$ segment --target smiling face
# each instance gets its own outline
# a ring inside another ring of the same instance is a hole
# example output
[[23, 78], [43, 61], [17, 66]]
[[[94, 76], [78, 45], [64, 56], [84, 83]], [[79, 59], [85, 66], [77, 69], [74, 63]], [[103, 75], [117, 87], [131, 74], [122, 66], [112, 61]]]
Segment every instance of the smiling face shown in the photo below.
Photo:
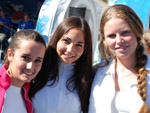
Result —
[[84, 39], [84, 35], [83, 31], [79, 28], [74, 28], [70, 30], [69, 29], [68, 33], [67, 33], [61, 37], [61, 38], [57, 43], [57, 48], [56, 46], [57, 53], [59, 57], [64, 63], [69, 64], [70, 64], [78, 60], [83, 53], [84, 51], [84, 43], [85, 45]]
[[105, 41], [107, 45], [116, 57], [120, 59], [128, 59], [130, 57], [135, 57], [135, 51], [137, 47], [137, 39], [135, 35], [130, 27], [126, 21], [122, 19], [118, 18], [113, 18], [111, 19], [105, 24], [104, 29], [104, 35]]
[[25, 82], [29, 82], [37, 75], [41, 68], [45, 52], [45, 47], [42, 43], [36, 42], [32, 40], [22, 40], [20, 44], [18, 49], [16, 49], [13, 53], [9, 48], [7, 52], [9, 63], [8, 73], [13, 80], [13, 82], [12, 84], [18, 87], [22, 87], [22, 86]]

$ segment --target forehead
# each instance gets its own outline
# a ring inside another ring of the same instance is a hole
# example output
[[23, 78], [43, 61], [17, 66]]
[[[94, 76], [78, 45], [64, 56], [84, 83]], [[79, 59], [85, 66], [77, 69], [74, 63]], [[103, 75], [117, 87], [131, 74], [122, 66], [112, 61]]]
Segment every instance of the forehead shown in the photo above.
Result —
[[34, 41], [35, 40], [29, 39], [23, 39], [19, 41], [18, 42], [18, 48], [16, 49], [20, 49], [24, 48], [25, 49], [37, 46], [41, 44], [42, 44], [42, 43]]
[[73, 39], [80, 40], [84, 40], [84, 33], [81, 28], [74, 28], [72, 29], [71, 29], [66, 33], [62, 36], [68, 38]]
[[20, 43], [19, 47], [13, 52], [16, 54], [25, 54], [23, 53], [28, 54], [35, 56], [40, 56], [44, 54], [45, 52], [45, 45], [39, 42], [36, 42], [32, 40], [22, 40]]
[[108, 21], [106, 23], [104, 27], [104, 32], [110, 31], [111, 30], [112, 31], [124, 29], [130, 29], [130, 27], [128, 23], [123, 19], [119, 18], [113, 18]]

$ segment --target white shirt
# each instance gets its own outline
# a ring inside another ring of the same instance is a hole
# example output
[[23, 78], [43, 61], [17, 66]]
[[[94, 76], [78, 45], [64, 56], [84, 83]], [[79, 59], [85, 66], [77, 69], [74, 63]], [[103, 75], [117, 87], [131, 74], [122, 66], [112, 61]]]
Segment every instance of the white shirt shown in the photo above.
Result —
[[130, 113], [130, 107], [129, 100], [132, 95], [131, 96], [130, 92], [126, 91], [127, 92], [123, 92], [115, 91], [115, 95], [112, 101], [111, 107], [112, 109], [112, 113]]
[[[74, 64], [65, 64], [61, 62], [59, 65], [59, 81], [56, 81], [56, 82], [53, 86], [46, 86], [36, 93], [33, 99], [32, 100], [34, 109], [34, 113], [81, 113], [81, 107], [79, 97], [76, 91], [72, 92], [69, 91], [66, 87], [66, 82], [73, 74], [74, 68]], [[46, 84], [48, 85], [52, 82], [51, 81]]]
[[3, 106], [2, 111], [2, 113], [27, 113], [27, 112], [24, 100], [22, 95], [21, 88], [11, 85], [6, 91], [6, 93]]
[[[115, 71], [114, 73], [115, 67], [115, 60], [112, 60], [109, 65], [104, 67], [100, 67], [97, 71], [93, 82], [91, 91], [90, 100], [89, 109], [89, 113], [112, 113], [112, 107], [111, 109], [112, 102], [115, 96], [115, 85], [114, 81], [115, 77]], [[129, 100], [128, 98], [128, 103], [130, 107], [130, 113], [138, 113], [139, 111], [139, 110], [143, 104], [143, 101], [140, 96], [137, 92], [137, 79], [135, 82], [134, 80], [132, 84], [129, 88], [130, 93], [131, 95]], [[149, 107], [150, 107], [150, 73], [147, 73], [146, 80], [147, 93], [146, 102]], [[150, 59], [148, 56], [148, 60], [145, 66], [146, 69], [149, 70], [150, 70]]]

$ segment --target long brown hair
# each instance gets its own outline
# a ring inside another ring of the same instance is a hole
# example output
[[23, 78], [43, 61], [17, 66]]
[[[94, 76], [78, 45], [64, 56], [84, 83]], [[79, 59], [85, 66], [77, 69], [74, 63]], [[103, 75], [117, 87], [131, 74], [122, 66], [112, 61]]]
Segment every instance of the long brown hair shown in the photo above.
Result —
[[[139, 113], [147, 113], [149, 110], [149, 108], [144, 105], [146, 105], [145, 101], [146, 97], [146, 74], [145, 65], [147, 60], [147, 56], [144, 53], [144, 49], [141, 43], [141, 39], [143, 35], [143, 25], [140, 19], [134, 11], [129, 7], [125, 5], [118, 4], [108, 8], [103, 14], [101, 19], [100, 26], [100, 31], [102, 38], [102, 40], [99, 46], [100, 53], [102, 56], [102, 60], [106, 60], [106, 64], [104, 65], [108, 65], [109, 63], [109, 58], [115, 58], [109, 49], [106, 44], [103, 35], [104, 37], [104, 27], [106, 23], [107, 22], [114, 17], [123, 19], [124, 20], [127, 22], [136, 36], [137, 38], [137, 42], [138, 44], [136, 50], [136, 64], [135, 69], [137, 73], [137, 79], [138, 83], [137, 85], [138, 89], [138, 93], [139, 93], [141, 97], [144, 102], [144, 103]], [[143, 106], [146, 111], [146, 112], [142, 110], [143, 108]]]
[[[43, 63], [43, 65], [41, 70], [37, 76], [33, 85], [32, 83], [31, 89], [29, 94], [30, 98], [34, 96], [37, 91], [38, 91], [46, 85], [47, 81], [53, 81], [51, 85], [52, 85], [55, 83], [58, 76], [59, 69], [58, 64], [58, 56], [56, 51], [56, 47], [57, 43], [63, 35], [67, 33], [70, 29], [76, 28], [80, 28], [83, 31], [84, 35], [85, 44], [84, 51], [80, 58], [76, 61], [75, 70], [74, 68], [74, 73], [71, 78], [68, 79], [66, 83], [66, 86], [68, 90], [72, 92], [72, 91], [77, 90], [80, 99], [82, 111], [85, 113], [87, 113], [88, 109], [89, 100], [90, 90], [92, 78], [91, 74], [92, 72], [92, 38], [90, 28], [86, 20], [79, 17], [69, 17], [59, 24], [54, 33], [49, 43], [47, 48], [45, 57]], [[68, 88], [71, 84], [72, 83], [74, 84], [73, 89]], [[49, 75], [51, 74], [52, 76]]]

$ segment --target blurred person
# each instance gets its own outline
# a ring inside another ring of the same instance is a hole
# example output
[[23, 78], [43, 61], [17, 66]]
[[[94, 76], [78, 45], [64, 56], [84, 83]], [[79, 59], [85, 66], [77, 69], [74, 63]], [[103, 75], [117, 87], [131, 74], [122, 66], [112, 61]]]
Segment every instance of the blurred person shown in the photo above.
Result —
[[3, 50], [6, 49], [8, 45], [7, 41], [10, 37], [10, 32], [12, 28], [12, 23], [10, 18], [6, 16], [6, 11], [3, 9], [1, 9], [0, 14], [0, 40], [2, 45], [1, 45]]
[[143, 39], [142, 40], [144, 45], [145, 53], [150, 56], [150, 30], [146, 30], [145, 32], [144, 30]]
[[24, 19], [19, 22], [17, 31], [21, 30], [22, 29], [34, 29], [34, 25], [33, 21], [30, 20], [30, 14], [26, 12], [24, 14]]

